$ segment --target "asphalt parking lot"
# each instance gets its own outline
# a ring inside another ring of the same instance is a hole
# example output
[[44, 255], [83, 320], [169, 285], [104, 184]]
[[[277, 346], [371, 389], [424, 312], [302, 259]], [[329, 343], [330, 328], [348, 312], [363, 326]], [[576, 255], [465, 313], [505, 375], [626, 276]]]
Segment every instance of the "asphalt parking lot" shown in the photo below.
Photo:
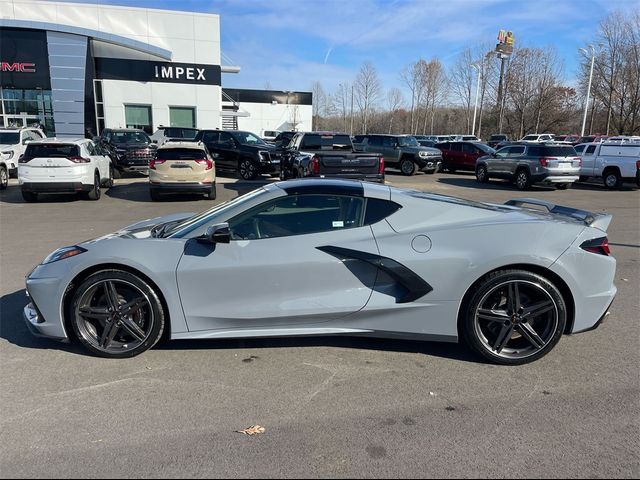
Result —
[[[216, 202], [184, 196], [153, 204], [149, 199], [145, 177], [121, 179], [96, 202], [52, 196], [37, 204], [24, 204], [15, 180], [0, 195], [0, 386], [0, 474], [4, 477], [400, 477], [640, 477], [640, 192], [634, 188], [608, 192], [598, 184], [577, 186], [564, 192], [538, 186], [525, 195], [592, 211], [605, 211], [615, 216], [609, 230], [611, 249], [618, 262], [616, 281], [619, 294], [605, 323], [596, 331], [563, 338], [554, 351], [536, 363], [519, 367], [500, 367], [483, 363], [460, 345], [348, 338], [193, 341], [165, 343], [131, 360], [107, 360], [89, 356], [79, 347], [31, 337], [22, 320], [25, 273], [55, 248], [108, 233], [137, 220], [180, 211], [199, 211], [258, 186], [260, 182], [222, 181]], [[524, 196], [506, 183], [477, 184], [470, 173], [405, 176], [389, 174], [390, 184], [497, 203]], [[267, 428], [264, 434], [251, 437], [234, 432], [257, 423]]]

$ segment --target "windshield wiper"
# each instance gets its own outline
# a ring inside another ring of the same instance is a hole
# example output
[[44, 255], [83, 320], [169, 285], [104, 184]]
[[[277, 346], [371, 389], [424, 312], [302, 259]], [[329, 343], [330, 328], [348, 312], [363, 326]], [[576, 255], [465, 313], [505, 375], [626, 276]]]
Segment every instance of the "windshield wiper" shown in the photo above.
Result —
[[181, 220], [175, 220], [169, 222], [158, 224], [153, 227], [150, 232], [151, 236], [155, 238], [163, 238], [164, 234], [168, 231], [169, 227], [173, 226]]

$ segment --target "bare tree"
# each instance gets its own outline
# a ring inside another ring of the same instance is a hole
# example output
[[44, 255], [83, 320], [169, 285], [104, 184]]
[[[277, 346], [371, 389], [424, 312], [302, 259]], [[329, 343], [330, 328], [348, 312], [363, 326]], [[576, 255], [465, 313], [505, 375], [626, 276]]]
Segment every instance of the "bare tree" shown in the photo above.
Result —
[[312, 128], [315, 130], [321, 130], [322, 117], [326, 114], [327, 96], [320, 82], [317, 81], [312, 84]]
[[466, 132], [471, 132], [471, 106], [472, 92], [474, 81], [473, 69], [471, 66], [474, 61], [472, 53], [470, 49], [465, 49], [458, 57], [456, 61], [451, 68], [449, 75], [451, 89], [454, 101], [463, 107], [466, 119]]
[[346, 83], [340, 83], [335, 92], [331, 97], [331, 103], [333, 112], [340, 118], [340, 128], [337, 130], [348, 131], [349, 129], [348, 120], [350, 113], [351, 91], [351, 86]]
[[372, 110], [379, 98], [381, 91], [381, 87], [375, 67], [371, 62], [364, 62], [354, 81], [354, 85], [355, 101], [360, 112], [361, 122], [361, 129], [362, 133], [367, 133], [368, 129], [368, 121]]
[[410, 120], [410, 133], [415, 133], [419, 122], [416, 110], [420, 107], [423, 102], [424, 83], [424, 79], [427, 68], [426, 63], [423, 59], [419, 59], [418, 61], [404, 68], [400, 75], [411, 93]]
[[388, 133], [391, 134], [392, 132], [394, 119], [397, 111], [404, 103], [404, 98], [401, 91], [397, 88], [391, 88], [387, 93], [387, 104], [389, 115], [389, 126]]

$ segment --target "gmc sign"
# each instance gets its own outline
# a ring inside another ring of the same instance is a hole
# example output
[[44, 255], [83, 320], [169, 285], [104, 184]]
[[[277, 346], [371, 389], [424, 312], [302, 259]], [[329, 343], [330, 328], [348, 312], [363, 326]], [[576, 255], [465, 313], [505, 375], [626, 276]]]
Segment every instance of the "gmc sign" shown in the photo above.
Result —
[[2, 61], [0, 64], [0, 71], [5, 72], [13, 72], [32, 73], [36, 72], [36, 63], [23, 63], [17, 62], [11, 63]]

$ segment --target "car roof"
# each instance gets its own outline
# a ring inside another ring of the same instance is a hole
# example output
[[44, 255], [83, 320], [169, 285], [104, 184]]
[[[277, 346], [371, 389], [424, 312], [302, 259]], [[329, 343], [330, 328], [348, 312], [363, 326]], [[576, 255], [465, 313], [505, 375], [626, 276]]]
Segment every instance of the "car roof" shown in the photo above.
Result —
[[52, 137], [54, 138], [48, 137], [50, 138], [45, 138], [38, 140], [31, 141], [26, 145], [43, 144], [75, 144], [77, 145], [88, 142], [92, 142], [91, 140], [84, 138], [60, 138]]

